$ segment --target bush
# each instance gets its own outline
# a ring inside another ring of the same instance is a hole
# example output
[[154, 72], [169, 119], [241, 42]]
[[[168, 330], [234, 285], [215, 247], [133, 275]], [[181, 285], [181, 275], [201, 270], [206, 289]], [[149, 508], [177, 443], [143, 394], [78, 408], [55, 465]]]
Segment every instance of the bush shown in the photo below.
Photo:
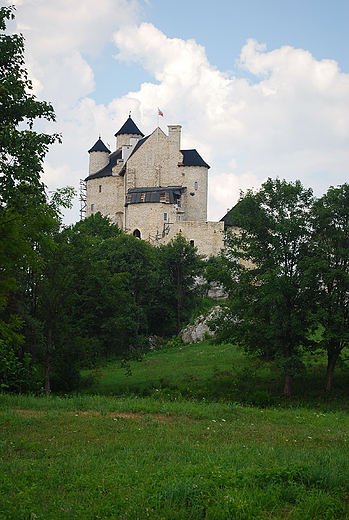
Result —
[[23, 360], [19, 359], [12, 348], [2, 341], [0, 339], [0, 385], [1, 391], [14, 392], [24, 392], [37, 391], [41, 385], [35, 367], [31, 366], [31, 356], [28, 352], [24, 355]]

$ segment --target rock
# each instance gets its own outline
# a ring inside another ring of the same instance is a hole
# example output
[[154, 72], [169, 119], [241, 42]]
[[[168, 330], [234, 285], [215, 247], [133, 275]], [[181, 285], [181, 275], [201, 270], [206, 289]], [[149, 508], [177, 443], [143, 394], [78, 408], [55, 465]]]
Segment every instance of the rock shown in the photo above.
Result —
[[202, 341], [206, 335], [213, 337], [215, 336], [214, 332], [210, 330], [207, 324], [219, 313], [221, 309], [220, 306], [214, 306], [211, 310], [206, 316], [200, 315], [195, 321], [193, 325], [189, 325], [180, 332], [180, 335], [184, 343], [191, 343], [197, 341]]

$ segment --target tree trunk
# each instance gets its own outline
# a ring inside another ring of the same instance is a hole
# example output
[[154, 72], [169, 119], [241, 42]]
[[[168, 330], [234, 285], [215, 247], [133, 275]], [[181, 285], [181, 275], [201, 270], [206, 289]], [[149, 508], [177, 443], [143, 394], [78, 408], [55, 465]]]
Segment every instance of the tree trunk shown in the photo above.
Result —
[[181, 328], [181, 320], [182, 300], [182, 280], [180, 271], [178, 269], [177, 274], [177, 336], [180, 332]]
[[49, 324], [47, 341], [46, 348], [45, 370], [45, 396], [49, 396], [50, 394], [50, 357], [51, 353], [52, 335], [52, 324]]
[[328, 359], [325, 386], [325, 391], [328, 392], [331, 390], [332, 386], [334, 371], [336, 363], [338, 356], [334, 354], [330, 356], [328, 356]]
[[289, 373], [288, 369], [286, 367], [285, 373], [285, 377], [284, 390], [283, 394], [285, 397], [289, 397], [291, 396], [292, 378]]
[[290, 374], [289, 367], [288, 368], [287, 363], [288, 359], [291, 357], [290, 350], [289, 346], [286, 350], [285, 355], [286, 358], [285, 373], [284, 391], [283, 393], [284, 397], [289, 397], [291, 396], [292, 378]]

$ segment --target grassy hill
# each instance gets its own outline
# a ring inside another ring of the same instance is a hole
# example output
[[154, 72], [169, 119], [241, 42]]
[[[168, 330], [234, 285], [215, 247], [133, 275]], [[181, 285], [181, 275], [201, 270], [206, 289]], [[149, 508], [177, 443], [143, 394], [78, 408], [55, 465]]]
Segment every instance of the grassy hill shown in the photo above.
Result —
[[267, 362], [258, 358], [248, 357], [235, 346], [228, 344], [216, 345], [211, 341], [204, 341], [200, 343], [170, 346], [166, 348], [147, 352], [142, 361], [130, 363], [131, 375], [127, 374], [118, 361], [112, 360], [91, 371], [84, 371], [85, 376], [92, 374], [96, 379], [89, 392], [109, 396], [152, 396], [159, 399], [178, 400], [185, 398], [218, 400], [263, 406], [279, 404], [283, 406], [298, 405], [320, 406], [326, 410], [330, 408], [346, 407], [349, 399], [349, 367], [344, 363], [336, 368], [333, 390], [329, 395], [325, 395], [323, 389], [326, 370], [326, 356], [320, 351], [310, 356], [304, 356], [304, 362], [307, 369], [296, 378], [293, 385], [293, 398], [285, 400], [282, 396], [284, 379], [283, 370], [274, 362]]

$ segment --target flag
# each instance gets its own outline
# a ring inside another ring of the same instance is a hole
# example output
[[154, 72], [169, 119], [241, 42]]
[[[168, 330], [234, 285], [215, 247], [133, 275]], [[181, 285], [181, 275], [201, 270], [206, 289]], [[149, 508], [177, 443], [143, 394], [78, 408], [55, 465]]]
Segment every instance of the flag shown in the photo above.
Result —
[[163, 113], [158, 107], [158, 115], [163, 117]]

